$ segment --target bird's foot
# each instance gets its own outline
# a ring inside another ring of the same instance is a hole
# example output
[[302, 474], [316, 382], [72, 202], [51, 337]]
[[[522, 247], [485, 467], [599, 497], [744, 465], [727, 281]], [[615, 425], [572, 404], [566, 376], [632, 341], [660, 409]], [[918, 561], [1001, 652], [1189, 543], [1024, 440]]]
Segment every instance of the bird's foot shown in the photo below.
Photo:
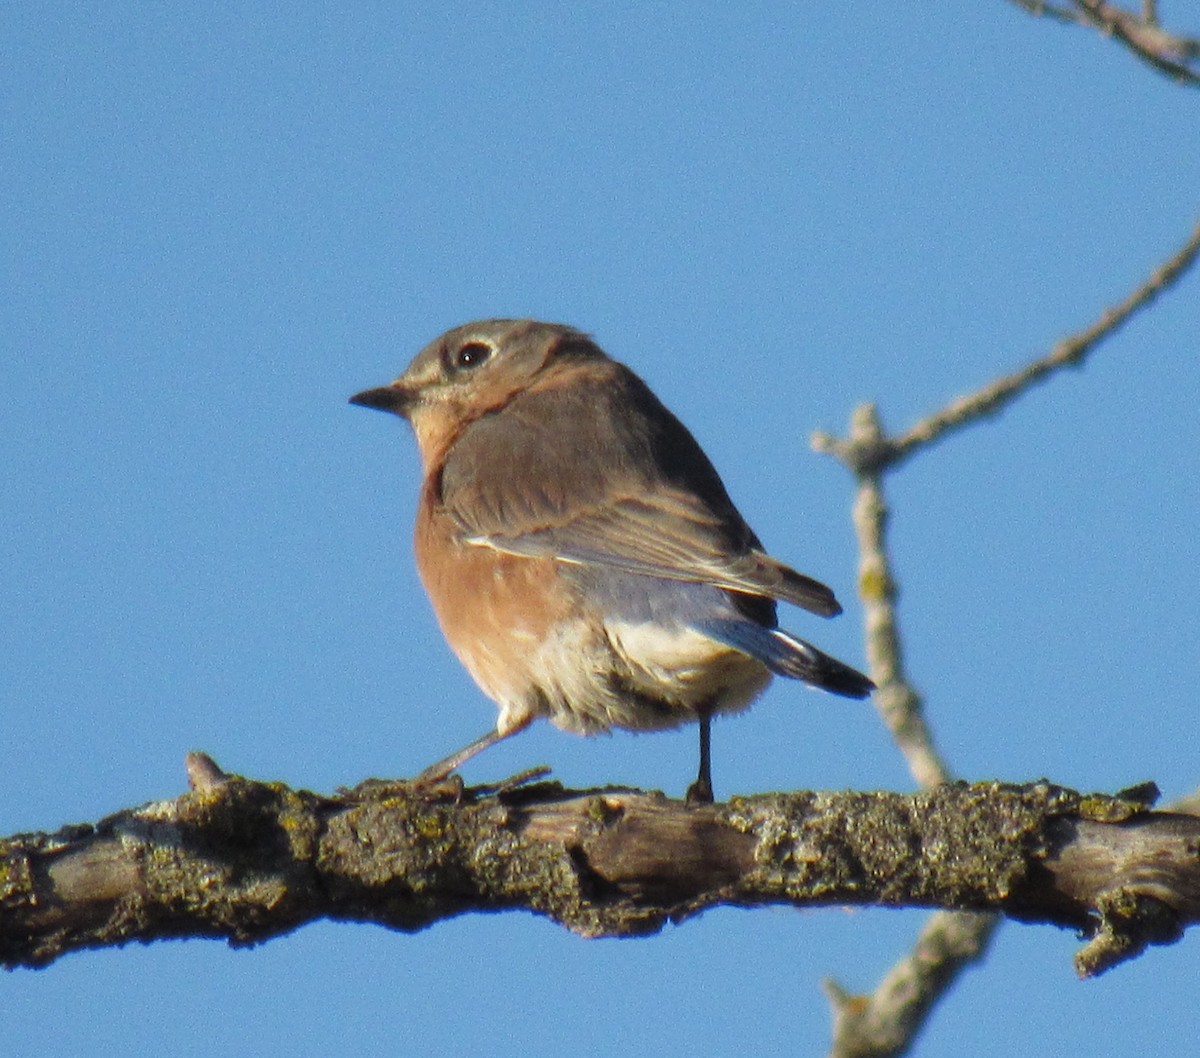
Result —
[[542, 765], [526, 769], [500, 781], [468, 787], [457, 772], [446, 773], [441, 769], [430, 769], [411, 779], [367, 779], [351, 788], [338, 788], [337, 793], [340, 798], [352, 801], [381, 800], [390, 797], [415, 797], [429, 801], [447, 801], [457, 803], [469, 798], [474, 799], [490, 796], [499, 796], [541, 780], [551, 773], [551, 767]]

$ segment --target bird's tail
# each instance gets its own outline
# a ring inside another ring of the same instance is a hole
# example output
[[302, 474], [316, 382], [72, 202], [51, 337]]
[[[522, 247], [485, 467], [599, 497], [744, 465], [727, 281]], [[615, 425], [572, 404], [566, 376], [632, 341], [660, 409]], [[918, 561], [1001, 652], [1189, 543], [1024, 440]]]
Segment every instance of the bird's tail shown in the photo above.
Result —
[[858, 699], [867, 697], [875, 688], [875, 684], [862, 673], [783, 630], [767, 628], [748, 621], [715, 620], [704, 623], [701, 629], [705, 634], [761, 661], [777, 674], [800, 680], [810, 685], [841, 696]]

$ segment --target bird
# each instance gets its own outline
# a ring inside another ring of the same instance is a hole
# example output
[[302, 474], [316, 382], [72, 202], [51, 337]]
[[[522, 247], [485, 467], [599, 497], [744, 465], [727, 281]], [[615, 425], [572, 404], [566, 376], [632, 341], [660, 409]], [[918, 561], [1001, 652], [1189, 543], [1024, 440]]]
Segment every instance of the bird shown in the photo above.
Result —
[[785, 602], [826, 618], [842, 612], [832, 589], [770, 556], [732, 502], [718, 473], [693, 436], [630, 368], [610, 357], [585, 333], [569, 326], [528, 319], [486, 319], [453, 328], [422, 349], [394, 382], [352, 395], [350, 403], [396, 414], [409, 422], [417, 439], [423, 474], [413, 539], [418, 571], [446, 641], [484, 693], [499, 707], [495, 728], [421, 772], [415, 782], [436, 785], [481, 751], [545, 718], [562, 730], [587, 735], [619, 729], [648, 732], [698, 723], [700, 759], [696, 780], [686, 790], [689, 803], [712, 802], [711, 720], [746, 709], [778, 674], [847, 698], [863, 699], [875, 688], [869, 677], [778, 626], [777, 603]]

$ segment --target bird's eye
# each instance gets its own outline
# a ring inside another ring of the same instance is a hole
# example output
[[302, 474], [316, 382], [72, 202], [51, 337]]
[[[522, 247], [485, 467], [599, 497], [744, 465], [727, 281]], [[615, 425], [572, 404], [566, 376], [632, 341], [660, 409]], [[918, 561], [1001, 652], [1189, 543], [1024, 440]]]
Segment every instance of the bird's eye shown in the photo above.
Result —
[[458, 348], [453, 357], [454, 366], [459, 369], [469, 370], [478, 367], [489, 359], [493, 351], [491, 346], [481, 342], [469, 342]]

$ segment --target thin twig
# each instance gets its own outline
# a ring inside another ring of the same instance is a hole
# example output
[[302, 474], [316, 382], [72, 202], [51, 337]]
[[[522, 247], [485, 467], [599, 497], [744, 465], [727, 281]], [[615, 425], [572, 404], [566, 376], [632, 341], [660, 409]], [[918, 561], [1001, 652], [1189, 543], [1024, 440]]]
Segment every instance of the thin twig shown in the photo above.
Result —
[[834, 1039], [828, 1058], [894, 1058], [908, 1051], [939, 997], [968, 965], [982, 958], [1000, 919], [997, 915], [939, 911], [928, 918], [911, 953], [895, 963], [870, 997], [852, 996], [835, 982], [826, 981], [825, 988], [834, 1011]]
[[1057, 22], [1071, 24], [1082, 24], [1083, 20], [1077, 12], [1038, 0], [1011, 0], [1014, 4], [1036, 17], [1045, 17]]
[[[856, 475], [857, 493], [853, 515], [860, 556], [859, 587], [865, 608], [866, 648], [871, 674], [878, 686], [875, 699], [883, 719], [918, 782], [927, 788], [950, 780], [952, 771], [934, 747], [932, 734], [925, 721], [921, 699], [905, 673], [896, 607], [898, 589], [885, 542], [888, 513], [882, 475], [909, 456], [960, 428], [997, 411], [1060, 368], [1079, 364], [1100, 342], [1182, 276], [1200, 253], [1200, 224], [1185, 245], [1119, 305], [1107, 311], [1090, 327], [1058, 343], [1045, 357], [926, 418], [897, 439], [886, 437], [876, 408], [868, 403], [854, 410], [848, 439], [837, 439], [821, 433], [813, 437], [813, 448], [839, 457]], [[897, 962], [870, 996], [850, 996], [836, 984], [827, 986], [836, 1011], [831, 1058], [894, 1058], [908, 1049], [936, 1003], [968, 965], [982, 957], [999, 922], [995, 916], [937, 912], [928, 919], [912, 952]]]
[[1191, 86], [1200, 86], [1200, 75], [1188, 64], [1200, 57], [1200, 39], [1164, 30], [1158, 20], [1157, 5], [1153, 0], [1141, 0], [1141, 13], [1126, 10], [1103, 0], [1073, 0], [1070, 8], [1035, 0], [1011, 0], [1014, 4], [1035, 17], [1045, 17], [1062, 24], [1072, 24], [1096, 29], [1103, 35], [1116, 41], [1139, 59], [1177, 82]]
[[1057, 343], [1046, 356], [1034, 361], [1015, 373], [999, 378], [970, 395], [953, 400], [945, 407], [921, 420], [904, 433], [890, 438], [881, 435], [869, 435], [859, 442], [853, 436], [843, 441], [823, 433], [815, 433], [811, 442], [814, 449], [837, 457], [857, 474], [890, 468], [951, 433], [984, 418], [998, 413], [1037, 384], [1063, 368], [1079, 366], [1094, 349], [1137, 313], [1150, 305], [1184, 275], [1200, 255], [1200, 228], [1198, 224], [1184, 245], [1120, 303], [1105, 310], [1093, 324]]
[[1155, 22], [1148, 22], [1139, 14], [1125, 10], [1102, 0], [1074, 0], [1087, 22], [1104, 34], [1119, 42], [1139, 59], [1180, 83], [1195, 87], [1200, 85], [1200, 75], [1185, 64], [1200, 55], [1200, 42], [1195, 38], [1170, 33]]
[[[832, 982], [826, 988], [834, 1007], [834, 1036], [829, 1058], [893, 1058], [908, 1049], [941, 995], [970, 963], [981, 958], [1000, 920], [992, 915], [938, 912], [929, 917], [912, 951], [898, 961], [870, 996], [850, 996]], [[860, 552], [859, 587], [865, 610], [866, 648], [870, 671], [878, 687], [873, 700], [918, 784], [926, 788], [951, 781], [953, 773], [934, 745], [932, 733], [925, 720], [921, 697], [905, 673], [896, 608], [898, 590], [886, 543], [888, 512], [880, 465], [866, 461], [859, 467], [853, 518]], [[854, 411], [848, 444], [867, 452], [886, 442], [875, 405], [865, 404]]]
[[[934, 746], [932, 733], [924, 718], [921, 696], [905, 675], [896, 608], [898, 589], [887, 550], [886, 531], [889, 514], [880, 470], [872, 467], [859, 473], [853, 520], [859, 547], [859, 591], [864, 604], [866, 650], [870, 674], [878, 689], [873, 698], [881, 716], [920, 787], [927, 788], [953, 780], [953, 774]], [[852, 416], [850, 443], [867, 449], [883, 440], [883, 430], [875, 406], [868, 403], [857, 408]]]
[[1095, 322], [1083, 330], [1058, 342], [1047, 356], [1031, 363], [1016, 373], [1000, 378], [971, 395], [951, 402], [947, 407], [919, 422], [903, 434], [890, 440], [891, 462], [902, 460], [919, 448], [939, 440], [948, 433], [1001, 410], [1032, 387], [1062, 368], [1081, 365], [1092, 351], [1140, 310], [1150, 305], [1188, 270], [1200, 254], [1200, 224], [1198, 224], [1182, 248], [1150, 275], [1148, 279], [1118, 304], [1105, 310]]

